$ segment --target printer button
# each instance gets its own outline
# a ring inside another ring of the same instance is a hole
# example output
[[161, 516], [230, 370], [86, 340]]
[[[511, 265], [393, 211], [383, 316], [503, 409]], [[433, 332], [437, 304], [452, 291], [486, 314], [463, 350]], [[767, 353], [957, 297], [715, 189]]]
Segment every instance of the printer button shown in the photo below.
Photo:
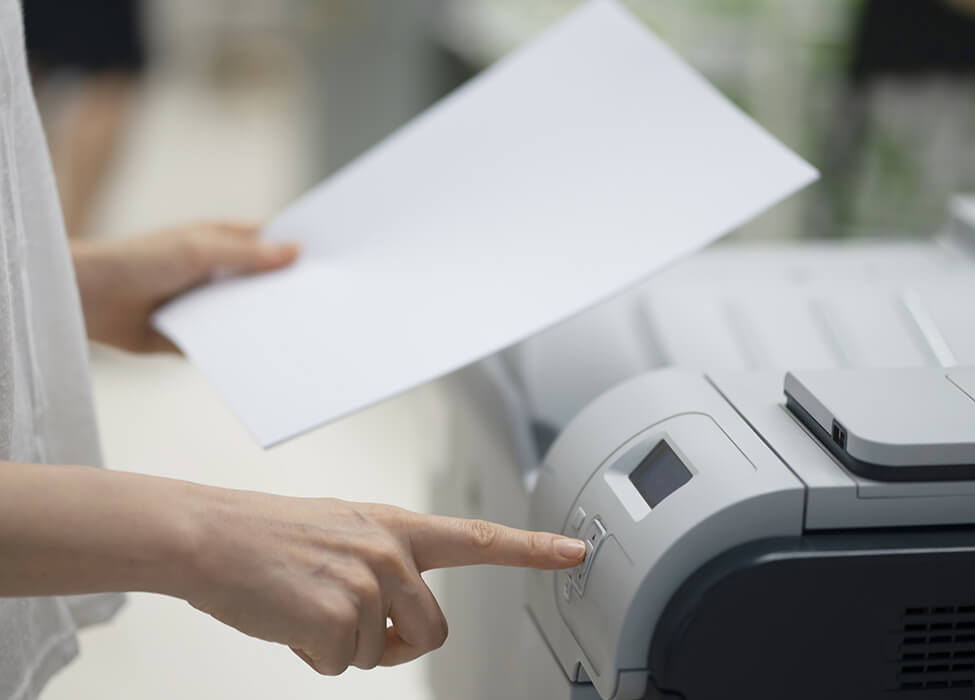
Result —
[[589, 569], [595, 548], [595, 544], [587, 540], [585, 543], [586, 547], [586, 553], [584, 558], [577, 568], [586, 571]]
[[587, 531], [586, 538], [587, 545], [590, 544], [595, 548], [606, 535], [606, 530], [600, 519], [598, 518], [594, 518]]
[[586, 531], [586, 536], [584, 540], [586, 547], [586, 554], [584, 560], [578, 566], [571, 570], [570, 579], [579, 597], [583, 597], [587, 580], [596, 552], [608, 534], [600, 519], [595, 517]]
[[578, 566], [571, 570], [570, 579], [580, 597], [584, 594], [585, 585], [595, 548], [590, 541], [586, 540], [586, 555], [583, 561]]
[[582, 507], [578, 507], [573, 515], [570, 523], [572, 530], [577, 531], [581, 528], [585, 520], [586, 516], [586, 512]]

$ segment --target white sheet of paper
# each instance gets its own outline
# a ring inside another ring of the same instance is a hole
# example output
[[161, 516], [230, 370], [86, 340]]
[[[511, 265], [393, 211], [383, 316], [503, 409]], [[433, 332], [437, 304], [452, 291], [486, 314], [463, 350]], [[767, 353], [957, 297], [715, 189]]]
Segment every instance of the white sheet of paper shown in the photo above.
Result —
[[158, 312], [154, 322], [199, 366], [262, 446], [268, 446], [440, 376], [519, 341], [610, 296], [739, 225], [817, 177], [814, 169], [755, 125], [614, 0], [592, 0], [536, 40], [464, 86], [296, 202], [268, 226], [266, 237], [302, 241], [304, 257], [293, 268], [263, 276], [219, 282], [181, 297]]

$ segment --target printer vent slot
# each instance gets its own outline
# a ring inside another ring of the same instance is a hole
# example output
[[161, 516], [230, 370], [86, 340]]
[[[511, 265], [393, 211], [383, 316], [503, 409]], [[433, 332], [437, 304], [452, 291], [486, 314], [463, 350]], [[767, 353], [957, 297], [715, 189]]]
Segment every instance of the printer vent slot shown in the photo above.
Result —
[[911, 607], [904, 610], [897, 634], [899, 655], [895, 688], [910, 691], [961, 688], [975, 688], [975, 605], [952, 606]]

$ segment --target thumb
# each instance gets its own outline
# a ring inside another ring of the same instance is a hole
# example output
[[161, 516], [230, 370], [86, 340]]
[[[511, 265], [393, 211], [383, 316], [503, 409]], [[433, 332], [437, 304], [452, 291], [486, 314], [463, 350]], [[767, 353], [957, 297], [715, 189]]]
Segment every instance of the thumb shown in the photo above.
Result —
[[264, 272], [284, 267], [294, 262], [299, 255], [300, 247], [295, 243], [281, 243], [227, 236], [213, 237], [206, 250], [205, 261], [210, 275], [226, 276]]

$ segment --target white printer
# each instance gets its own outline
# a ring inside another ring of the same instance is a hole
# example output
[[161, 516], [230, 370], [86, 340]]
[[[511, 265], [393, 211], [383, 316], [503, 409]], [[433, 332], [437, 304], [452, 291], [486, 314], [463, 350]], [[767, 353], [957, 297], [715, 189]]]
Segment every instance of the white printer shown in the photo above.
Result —
[[[432, 494], [436, 510], [595, 538], [585, 566], [568, 574], [530, 573], [488, 568], [445, 572], [438, 592], [451, 624], [451, 641], [430, 660], [431, 681], [438, 698], [601, 698], [840, 697], [975, 697], [975, 503], [975, 401], [975, 374], [958, 366], [975, 364], [975, 268], [960, 225], [956, 235], [934, 242], [723, 246], [706, 251], [614, 301], [449, 378], [454, 440], [450, 464], [437, 478]], [[646, 373], [663, 364], [685, 368]]]
[[573, 572], [530, 572], [524, 610], [562, 674], [511, 688], [494, 697], [717, 700], [722, 698], [869, 699], [910, 692], [902, 697], [975, 698], [975, 374], [975, 369], [802, 370], [785, 376], [775, 373], [656, 371], [624, 383], [593, 402], [562, 432], [547, 456], [531, 500], [531, 526], [584, 538], [591, 553]]

